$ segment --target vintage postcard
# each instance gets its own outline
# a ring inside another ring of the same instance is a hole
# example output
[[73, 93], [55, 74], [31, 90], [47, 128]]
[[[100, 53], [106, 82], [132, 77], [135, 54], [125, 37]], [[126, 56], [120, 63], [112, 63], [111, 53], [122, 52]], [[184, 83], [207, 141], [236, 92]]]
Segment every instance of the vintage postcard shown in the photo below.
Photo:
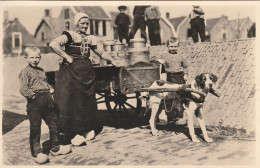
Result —
[[260, 3], [255, 1], [53, 1], [1, 1], [1, 76], [2, 126], [1, 157], [3, 166], [37, 166], [41, 165], [52, 166], [165, 166], [203, 166], [236, 166], [259, 167], [257, 148], [258, 144], [256, 139], [258, 127], [257, 99], [259, 95], [258, 39], [256, 38], [259, 15]]

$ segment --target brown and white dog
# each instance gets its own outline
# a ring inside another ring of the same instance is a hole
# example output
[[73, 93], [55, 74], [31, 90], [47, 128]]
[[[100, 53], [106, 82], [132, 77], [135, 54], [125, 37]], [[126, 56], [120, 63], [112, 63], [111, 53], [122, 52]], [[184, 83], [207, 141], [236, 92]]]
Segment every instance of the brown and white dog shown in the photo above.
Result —
[[[195, 114], [201, 128], [204, 138], [206, 142], [212, 142], [214, 141], [210, 138], [208, 136], [203, 117], [203, 104], [205, 97], [209, 92], [213, 94], [219, 98], [218, 92], [215, 92], [215, 88], [217, 80], [217, 76], [213, 74], [209, 73], [202, 73], [193, 80], [190, 85], [191, 89], [194, 89], [203, 92], [205, 96], [204, 97], [197, 93], [191, 92], [190, 94], [190, 98], [183, 98], [181, 102], [184, 109], [184, 119], [187, 119], [188, 129], [189, 129], [189, 133], [193, 142], [201, 142], [197, 138], [195, 134], [193, 121], [193, 117]], [[170, 99], [178, 94], [182, 96], [179, 92], [166, 92], [162, 93], [156, 92], [149, 92], [149, 106], [151, 109], [151, 116], [149, 121], [152, 133], [153, 136], [157, 136], [160, 134], [156, 128], [156, 122], [158, 118], [160, 113], [166, 109], [159, 108], [160, 104], [163, 99]], [[150, 89], [171, 88], [179, 88], [183, 86], [183, 85], [174, 84], [166, 82], [156, 81], [149, 87]]]

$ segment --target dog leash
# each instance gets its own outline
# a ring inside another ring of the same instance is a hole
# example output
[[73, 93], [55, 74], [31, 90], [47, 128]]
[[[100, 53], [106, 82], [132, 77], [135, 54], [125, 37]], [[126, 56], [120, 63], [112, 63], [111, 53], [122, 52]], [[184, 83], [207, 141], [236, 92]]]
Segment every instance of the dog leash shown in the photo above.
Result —
[[[172, 104], [170, 110], [167, 110], [166, 103], [166, 99], [165, 98], [163, 99], [164, 103], [164, 108], [166, 113], [167, 111], [167, 113], [172, 111], [174, 104], [175, 99], [173, 99]], [[164, 96], [164, 92], [162, 92], [163, 98]]]

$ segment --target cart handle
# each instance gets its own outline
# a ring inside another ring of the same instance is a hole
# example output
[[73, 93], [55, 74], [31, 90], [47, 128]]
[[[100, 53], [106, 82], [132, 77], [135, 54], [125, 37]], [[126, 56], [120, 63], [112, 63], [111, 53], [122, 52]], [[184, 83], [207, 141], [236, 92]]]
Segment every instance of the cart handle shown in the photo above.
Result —
[[199, 91], [195, 89], [189, 88], [185, 88], [179, 87], [181, 88], [139, 88], [138, 91], [143, 92], [180, 92], [182, 91], [193, 92], [205, 97], [206, 97], [207, 94], [203, 92]]

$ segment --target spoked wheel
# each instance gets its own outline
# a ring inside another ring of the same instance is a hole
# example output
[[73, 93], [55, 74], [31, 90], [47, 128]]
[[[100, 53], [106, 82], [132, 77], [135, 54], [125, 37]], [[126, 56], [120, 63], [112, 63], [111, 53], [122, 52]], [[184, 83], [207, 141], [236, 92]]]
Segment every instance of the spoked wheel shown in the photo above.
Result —
[[141, 110], [142, 101], [138, 98], [140, 95], [140, 93], [138, 92], [132, 94], [124, 95], [126, 94], [121, 94], [120, 91], [116, 91], [112, 93], [109, 92], [105, 93], [105, 102], [108, 110], [114, 118], [118, 110], [120, 113], [122, 112], [126, 114], [127, 116], [132, 117], [137, 117]]
[[101, 103], [105, 103], [105, 97], [106, 93], [99, 93], [98, 91], [96, 98], [97, 104]]

